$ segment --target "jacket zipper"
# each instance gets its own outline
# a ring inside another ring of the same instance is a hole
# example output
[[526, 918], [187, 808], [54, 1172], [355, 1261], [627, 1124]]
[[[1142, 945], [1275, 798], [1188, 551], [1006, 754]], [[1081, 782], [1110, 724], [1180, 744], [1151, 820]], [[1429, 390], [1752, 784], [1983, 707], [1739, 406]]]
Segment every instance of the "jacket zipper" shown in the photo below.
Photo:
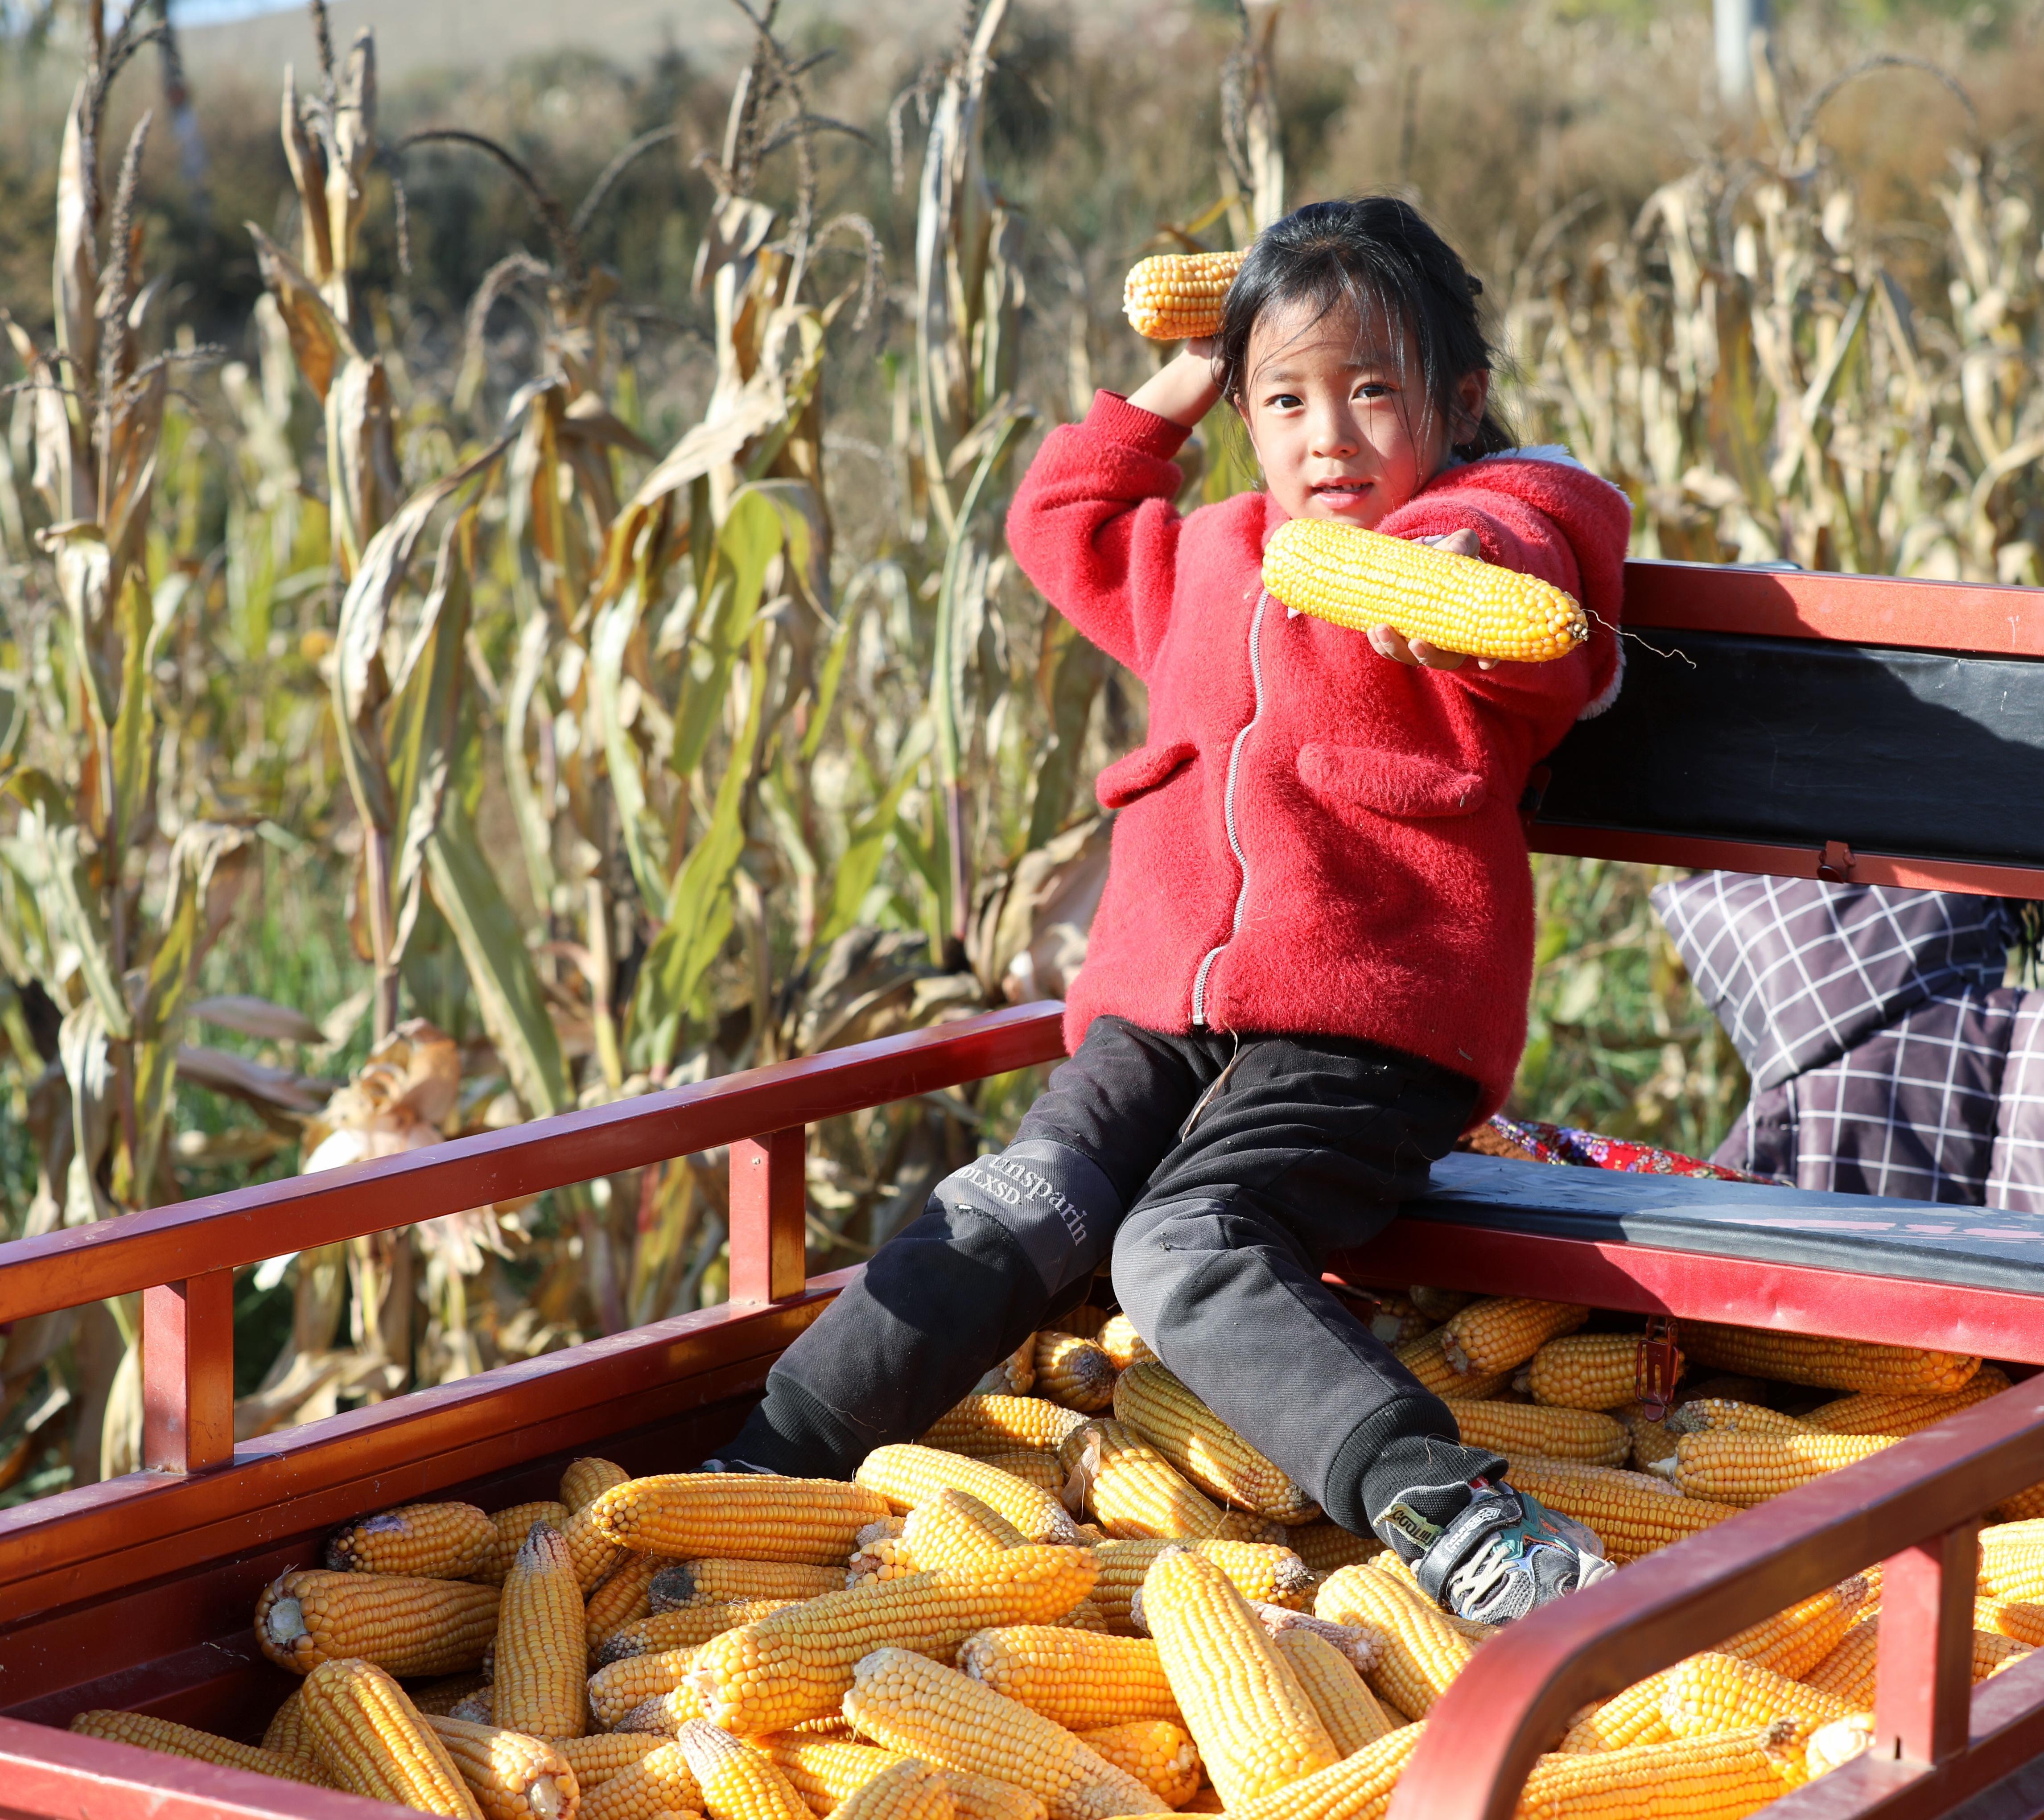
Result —
[[1195, 1029], [1207, 1029], [1206, 995], [1209, 973], [1218, 958], [1241, 931], [1250, 875], [1239, 834], [1236, 809], [1236, 796], [1241, 758], [1246, 741], [1260, 721], [1264, 705], [1264, 686], [1260, 653], [1260, 628], [1271, 597], [1261, 589], [1249, 631], [1249, 657], [1252, 678], [1254, 708], [1251, 720], [1239, 731], [1231, 746], [1224, 790], [1224, 821], [1229, 843], [1239, 867], [1239, 881], [1228, 935], [1204, 955], [1197, 972], [1193, 992], [1192, 1023]]

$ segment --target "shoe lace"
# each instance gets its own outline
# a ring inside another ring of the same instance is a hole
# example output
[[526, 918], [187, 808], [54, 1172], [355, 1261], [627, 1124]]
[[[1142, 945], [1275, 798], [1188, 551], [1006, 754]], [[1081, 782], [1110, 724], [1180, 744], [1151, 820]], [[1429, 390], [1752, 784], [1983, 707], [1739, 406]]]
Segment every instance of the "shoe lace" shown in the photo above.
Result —
[[1466, 1615], [1468, 1609], [1481, 1607], [1520, 1563], [1520, 1553], [1505, 1533], [1494, 1532], [1450, 1576], [1447, 1583], [1453, 1607], [1458, 1613]]

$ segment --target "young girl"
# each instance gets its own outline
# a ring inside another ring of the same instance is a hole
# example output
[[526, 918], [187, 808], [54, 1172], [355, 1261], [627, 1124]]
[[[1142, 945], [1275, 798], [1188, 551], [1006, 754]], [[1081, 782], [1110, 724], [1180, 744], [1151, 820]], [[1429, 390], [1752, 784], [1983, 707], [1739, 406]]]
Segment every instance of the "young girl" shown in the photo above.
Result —
[[[1489, 403], [1491, 354], [1477, 324], [1476, 280], [1410, 206], [1376, 198], [1304, 207], [1262, 232], [1248, 254], [1212, 346], [1193, 344], [1127, 399], [1102, 391], [1085, 420], [1047, 436], [1009, 513], [1009, 547], [1055, 605], [1148, 685], [1149, 741], [1101, 774], [1098, 800], [1118, 812], [1110, 877], [1066, 1014], [1070, 1053], [1007, 1149], [960, 1170], [783, 1357], [724, 1464], [800, 1475], [848, 1476], [871, 1447], [917, 1436], [1029, 1333], [1076, 1304], [1103, 1263], [1121, 1306], [1168, 1367], [1353, 1532], [1376, 1531], [1445, 1607], [1491, 1622], [1510, 1619], [1608, 1571], [1593, 1535], [1501, 1483], [1502, 1459], [1460, 1445], [1454, 1419], [1320, 1281], [1329, 1257], [1377, 1233], [1462, 1131], [1504, 1102], [1523, 1045], [1533, 947], [1531, 874], [1516, 808], [1531, 765], [1613, 694], [1627, 501], [1558, 451], [1517, 452]], [[1584, 601], [1593, 634], [1573, 655], [1545, 664], [1479, 664], [1380, 627], [1368, 636], [1289, 611], [1260, 588], [1261, 553], [1277, 525], [1316, 516], [1434, 542], [1541, 577]], [[1175, 451], [1220, 397], [1237, 409], [1258, 453], [1266, 488], [1179, 516]]]

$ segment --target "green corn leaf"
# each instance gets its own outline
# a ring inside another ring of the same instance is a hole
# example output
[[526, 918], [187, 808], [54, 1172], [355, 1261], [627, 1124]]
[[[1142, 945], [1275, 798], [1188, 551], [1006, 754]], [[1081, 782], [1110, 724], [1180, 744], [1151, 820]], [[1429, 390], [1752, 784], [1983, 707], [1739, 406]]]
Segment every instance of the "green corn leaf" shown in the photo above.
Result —
[[932, 746], [932, 729], [929, 716], [919, 716], [903, 741], [893, 776], [884, 796], [854, 827], [843, 854], [832, 869], [831, 897], [818, 930], [816, 946], [824, 947], [859, 920], [860, 910], [875, 881], [889, 843], [896, 834], [902, 798], [918, 774]]
[[636, 578], [596, 614], [590, 629], [589, 680], [590, 713], [603, 745], [608, 777], [629, 865], [648, 916], [659, 916], [666, 898], [670, 862], [663, 833], [649, 814], [640, 751], [623, 721], [620, 701], [627, 654], [639, 629], [644, 598]]

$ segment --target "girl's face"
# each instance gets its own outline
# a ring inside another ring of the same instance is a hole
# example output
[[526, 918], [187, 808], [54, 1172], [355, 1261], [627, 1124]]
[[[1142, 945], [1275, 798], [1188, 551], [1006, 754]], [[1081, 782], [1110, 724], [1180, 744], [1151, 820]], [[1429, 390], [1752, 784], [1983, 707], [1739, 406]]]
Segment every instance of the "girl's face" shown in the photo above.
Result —
[[1440, 468], [1454, 443], [1466, 440], [1481, 420], [1490, 374], [1479, 368], [1457, 383], [1451, 423], [1432, 406], [1416, 367], [1408, 372], [1381, 323], [1365, 327], [1351, 307], [1337, 308], [1315, 319], [1312, 305], [1300, 302], [1265, 311], [1251, 336], [1239, 409], [1258, 454], [1270, 493], [1289, 516], [1327, 518], [1371, 528], [1412, 498]]

